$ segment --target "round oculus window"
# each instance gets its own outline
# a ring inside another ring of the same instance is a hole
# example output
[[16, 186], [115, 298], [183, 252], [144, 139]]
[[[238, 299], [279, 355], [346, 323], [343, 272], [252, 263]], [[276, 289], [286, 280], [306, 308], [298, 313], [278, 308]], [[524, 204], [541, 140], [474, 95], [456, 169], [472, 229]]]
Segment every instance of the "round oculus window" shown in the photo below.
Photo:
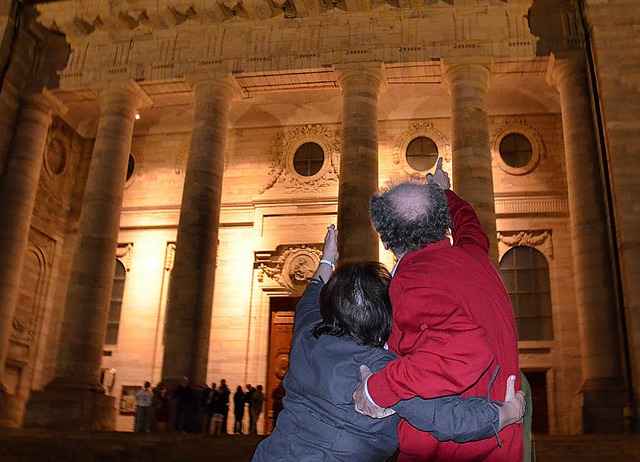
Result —
[[531, 143], [527, 137], [519, 133], [512, 133], [505, 136], [501, 141], [499, 147], [499, 152], [502, 159], [508, 166], [515, 168], [522, 168], [527, 166], [531, 162], [533, 155], [533, 151]]
[[421, 136], [414, 139], [408, 144], [406, 151], [406, 160], [410, 167], [417, 171], [423, 172], [432, 168], [436, 163], [438, 156], [438, 148], [434, 141], [430, 138]]
[[298, 147], [294, 155], [293, 165], [296, 172], [301, 176], [308, 177], [315, 175], [320, 171], [324, 163], [325, 156], [322, 147], [316, 143], [312, 142], [307, 142]]

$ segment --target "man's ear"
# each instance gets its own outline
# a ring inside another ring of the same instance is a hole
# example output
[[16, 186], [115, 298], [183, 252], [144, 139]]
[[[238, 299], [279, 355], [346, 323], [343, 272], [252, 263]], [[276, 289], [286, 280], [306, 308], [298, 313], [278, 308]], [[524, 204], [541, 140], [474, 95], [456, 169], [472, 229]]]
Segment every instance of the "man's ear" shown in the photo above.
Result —
[[383, 246], [385, 250], [389, 250], [389, 248], [388, 244], [383, 242]]

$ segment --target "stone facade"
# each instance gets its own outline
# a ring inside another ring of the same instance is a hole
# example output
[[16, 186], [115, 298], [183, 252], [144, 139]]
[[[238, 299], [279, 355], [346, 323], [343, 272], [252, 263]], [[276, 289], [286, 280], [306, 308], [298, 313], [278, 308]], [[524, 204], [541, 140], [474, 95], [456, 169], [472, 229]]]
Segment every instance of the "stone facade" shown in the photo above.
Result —
[[[113, 417], [125, 386], [174, 381], [185, 374], [198, 386], [225, 378], [230, 386], [272, 384], [274, 315], [287, 316], [286, 300], [299, 295], [328, 225], [337, 222], [344, 236], [340, 242], [342, 256], [377, 258], [391, 268], [394, 259], [369, 233], [366, 211], [371, 190], [393, 181], [423, 178], [428, 169], [415, 169], [406, 154], [410, 142], [423, 136], [432, 140], [457, 190], [476, 207], [493, 240], [496, 264], [513, 248], [531, 247], [542, 255], [548, 267], [552, 337], [519, 342], [522, 369], [537, 380], [535, 400], [543, 430], [553, 434], [620, 432], [631, 429], [638, 396], [639, 286], [636, 176], [638, 124], [632, 117], [640, 89], [637, 79], [638, 45], [632, 30], [640, 15], [636, 1], [585, 1], [583, 12], [573, 2], [558, 0], [425, 0], [421, 2], [269, 0], [235, 2], [119, 1], [45, 2], [26, 9], [5, 6], [0, 20], [5, 30], [0, 56], [7, 56], [0, 103], [4, 127], [17, 127], [0, 133], [1, 185], [25, 184], [11, 173], [26, 95], [35, 90], [58, 102], [35, 162], [32, 209], [13, 207], [25, 218], [25, 229], [1, 234], [8, 249], [20, 249], [20, 263], [0, 282], [3, 371], [0, 376], [4, 426], [46, 426], [58, 408], [79, 409], [68, 427], [132, 430], [132, 417], [122, 411]], [[124, 289], [116, 343], [104, 344], [113, 266], [117, 258], [125, 266]], [[514, 168], [499, 154], [502, 140], [517, 132], [531, 143], [531, 160]], [[315, 173], [301, 174], [293, 158], [306, 142], [320, 146], [324, 157]], [[115, 371], [115, 382], [104, 391], [98, 381], [100, 369]], [[14, 24], [22, 24], [14, 46], [7, 37]], [[10, 202], [16, 191], [3, 185], [0, 199]], [[55, 51], [48, 60], [37, 59], [43, 49]], [[268, 431], [270, 413], [263, 413], [263, 429]], [[597, 405], [603, 398], [613, 403], [609, 409]]]

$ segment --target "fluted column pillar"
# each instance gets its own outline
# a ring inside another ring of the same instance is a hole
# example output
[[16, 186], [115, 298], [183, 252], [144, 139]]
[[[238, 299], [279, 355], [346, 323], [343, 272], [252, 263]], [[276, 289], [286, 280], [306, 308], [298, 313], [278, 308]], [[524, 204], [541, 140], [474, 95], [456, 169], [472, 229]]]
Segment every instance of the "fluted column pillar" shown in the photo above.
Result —
[[341, 262], [354, 259], [379, 260], [379, 239], [371, 224], [369, 216], [369, 201], [378, 188], [378, 96], [383, 79], [380, 65], [372, 66], [355, 65], [338, 68], [338, 80], [343, 96], [342, 149], [340, 161], [340, 168], [337, 224], [339, 229], [338, 244]]
[[167, 309], [167, 323], [162, 378], [164, 382], [175, 383], [183, 376], [187, 376], [194, 385], [204, 385], [206, 380], [217, 250], [225, 149], [230, 108], [237, 88], [229, 77], [217, 80], [201, 80], [194, 83], [195, 107], [193, 129], [185, 176], [178, 230], [174, 266], [172, 272]]
[[613, 283], [606, 214], [597, 143], [593, 121], [586, 67], [583, 59], [555, 60], [550, 65], [549, 78], [556, 86], [560, 96], [567, 176], [574, 270], [583, 377], [583, 420], [585, 433], [606, 433], [622, 431], [622, 409], [627, 403], [621, 364], [621, 344]]
[[[19, 110], [15, 129], [10, 147], [8, 162], [0, 184], [0, 252], [4, 260], [0, 267], [0, 374], [4, 373], [4, 367], [18, 295], [30, 227], [42, 165], [42, 158], [53, 112], [60, 109], [63, 105], [51, 94], [47, 90], [26, 93], [20, 97]], [[8, 415], [4, 404], [10, 396], [0, 396], [0, 424], [13, 426], [12, 417]], [[6, 390], [0, 375], [0, 395], [11, 394], [11, 390]]]
[[490, 257], [496, 265], [498, 261], [498, 253], [491, 153], [489, 141], [489, 126], [486, 102], [490, 76], [489, 68], [485, 64], [469, 63], [445, 65], [444, 73], [451, 96], [453, 190], [472, 205], [490, 240]]
[[[143, 95], [136, 85], [104, 89], [100, 94], [101, 113], [88, 176], [72, 263], [72, 269], [66, 299], [54, 379], [45, 387], [45, 391], [32, 397], [25, 421], [25, 426], [54, 426], [58, 428], [78, 428], [99, 430], [114, 429], [115, 409], [112, 397], [105, 396], [99, 377], [112, 288], [115, 257], [125, 182], [136, 110], [141, 104]], [[60, 401], [69, 401], [68, 406], [60, 410]]]

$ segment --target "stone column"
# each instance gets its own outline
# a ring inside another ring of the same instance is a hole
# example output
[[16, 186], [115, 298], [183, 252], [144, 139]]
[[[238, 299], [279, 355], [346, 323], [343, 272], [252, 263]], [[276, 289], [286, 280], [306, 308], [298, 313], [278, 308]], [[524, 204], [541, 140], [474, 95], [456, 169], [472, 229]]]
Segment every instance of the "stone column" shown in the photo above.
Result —
[[178, 230], [174, 266], [172, 271], [167, 308], [167, 323], [162, 378], [163, 382], [176, 383], [183, 376], [189, 377], [191, 383], [197, 386], [204, 385], [206, 380], [216, 261], [225, 147], [228, 127], [229, 113], [236, 88], [230, 77], [217, 80], [201, 80], [194, 83], [195, 105], [193, 129], [186, 169]]
[[583, 59], [552, 60], [548, 76], [557, 88], [560, 95], [567, 176], [577, 310], [580, 335], [583, 378], [583, 423], [585, 433], [601, 433], [622, 432], [622, 409], [626, 404], [627, 397], [621, 367], [621, 344], [612, 274], [607, 222], [600, 167], [586, 68]]
[[452, 187], [460, 196], [472, 205], [490, 240], [490, 257], [497, 266], [498, 254], [495, 207], [491, 155], [489, 140], [489, 126], [486, 103], [490, 74], [487, 65], [474, 63], [464, 63], [445, 66], [444, 75], [449, 87], [451, 98], [453, 183]]
[[378, 189], [378, 96], [383, 79], [380, 65], [374, 66], [355, 65], [338, 68], [338, 80], [343, 96], [342, 148], [340, 166], [337, 227], [339, 228], [338, 243], [341, 261], [356, 259], [379, 260], [379, 239], [371, 224], [369, 216], [369, 200]]
[[108, 88], [100, 93], [101, 113], [79, 223], [78, 235], [74, 250], [71, 275], [67, 293], [55, 375], [43, 392], [33, 393], [25, 418], [25, 426], [99, 430], [113, 430], [115, 423], [114, 397], [105, 396], [99, 377], [110, 302], [120, 218], [135, 115], [143, 96], [138, 87], [132, 84], [128, 87]]
[[[32, 215], [40, 176], [48, 130], [52, 120], [52, 113], [62, 107], [55, 97], [46, 91], [29, 92], [20, 97], [19, 109], [16, 125], [11, 144], [5, 172], [0, 185], [0, 253], [3, 257], [3, 262], [0, 266], [0, 374], [4, 372], [4, 367], [20, 284]], [[5, 399], [11, 399], [6, 394], [12, 395], [12, 390], [6, 390], [0, 375], [0, 425], [12, 425], [10, 416], [6, 415]]]

